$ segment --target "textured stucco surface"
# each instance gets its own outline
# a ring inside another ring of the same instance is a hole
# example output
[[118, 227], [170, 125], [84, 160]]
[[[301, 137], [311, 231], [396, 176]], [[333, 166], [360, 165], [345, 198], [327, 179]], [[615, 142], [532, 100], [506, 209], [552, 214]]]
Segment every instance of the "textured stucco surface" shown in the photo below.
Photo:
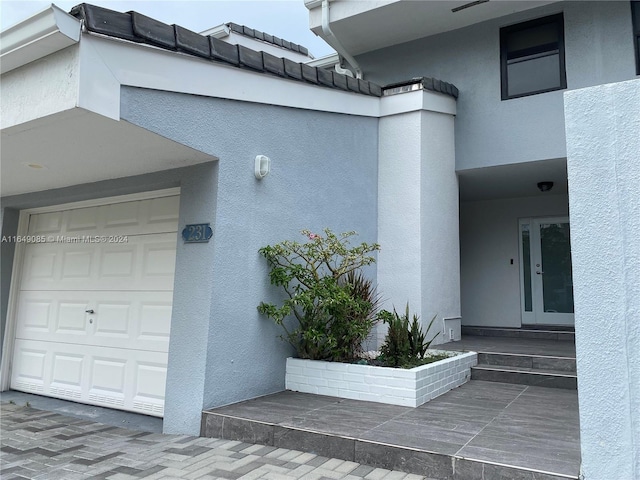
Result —
[[15, 125], [73, 108], [76, 106], [78, 98], [79, 57], [77, 44], [45, 57], [28, 65], [5, 74], [1, 76], [2, 92], [2, 99], [0, 113], [3, 129]]
[[[458, 185], [455, 172], [454, 127], [454, 115], [421, 110], [381, 118], [379, 127], [378, 240], [383, 248], [379, 254], [378, 283], [384, 299], [383, 308], [403, 312], [408, 301], [412, 313], [420, 316], [423, 326], [427, 326], [433, 316], [437, 316], [430, 337], [443, 330], [442, 317], [460, 317], [460, 288], [458, 232]], [[382, 325], [378, 330], [378, 340], [382, 342], [387, 329]], [[401, 95], [438, 95], [432, 93], [419, 91]], [[443, 341], [440, 336], [436, 343]]]
[[565, 108], [567, 141], [576, 327], [576, 344], [583, 470], [585, 480], [626, 479], [633, 480], [640, 479], [640, 155], [640, 79], [569, 92], [565, 96]]
[[[12, 272], [13, 259], [15, 250], [15, 243], [3, 241], [0, 245], [0, 359], [4, 345], [4, 336]], [[17, 231], [19, 215], [19, 211], [11, 208], [6, 208], [3, 203], [1, 218], [1, 234], [3, 238], [16, 235]]]
[[521, 324], [521, 309], [519, 241], [518, 218], [549, 216], [568, 216], [568, 195], [550, 195], [541, 197], [528, 197], [462, 202], [460, 206], [461, 288], [462, 310], [462, 325], [471, 325], [511, 327], [519, 328]]
[[567, 81], [570, 89], [635, 78], [635, 67], [629, 1], [606, 1], [601, 2], [561, 2], [449, 32], [390, 47], [357, 57], [368, 79], [383, 85], [420, 76], [434, 77], [454, 84], [461, 91], [457, 103], [456, 134], [456, 165], [458, 170], [496, 165], [566, 157], [562, 90], [515, 99], [501, 101], [500, 76], [499, 29], [504, 26], [564, 11], [565, 30]]
[[[287, 239], [305, 240], [298, 233], [305, 227], [317, 232], [326, 226], [337, 232], [357, 230], [359, 241], [375, 242], [377, 235], [377, 119], [316, 112], [131, 88], [123, 88], [121, 116], [128, 121], [219, 158], [217, 180], [203, 181], [199, 187], [216, 189], [216, 203], [188, 212], [181, 208], [181, 217], [207, 222], [215, 215], [216, 228], [211, 243], [201, 246], [204, 257], [191, 256], [179, 270], [186, 273], [189, 266], [205, 276], [192, 284], [194, 294], [206, 302], [210, 297], [210, 312], [197, 312], [198, 318], [176, 317], [173, 325], [189, 332], [198, 349], [192, 350], [187, 342], [178, 348], [172, 332], [170, 362], [179, 363], [182, 377], [169, 374], [167, 385], [168, 398], [178, 402], [165, 419], [165, 431], [195, 433], [193, 423], [202, 410], [282, 390], [284, 386], [285, 358], [292, 353], [290, 347], [279, 339], [280, 329], [258, 313], [256, 307], [262, 300], [279, 300], [281, 292], [268, 284], [266, 261], [257, 253], [260, 247]], [[200, 365], [204, 360], [206, 364], [202, 399], [181, 397], [189, 363], [194, 362], [197, 376], [201, 375]], [[272, 159], [271, 174], [260, 182], [253, 175], [254, 157], [262, 153]], [[207, 342], [206, 358], [201, 357], [200, 344]], [[176, 305], [182, 301], [173, 294]]]

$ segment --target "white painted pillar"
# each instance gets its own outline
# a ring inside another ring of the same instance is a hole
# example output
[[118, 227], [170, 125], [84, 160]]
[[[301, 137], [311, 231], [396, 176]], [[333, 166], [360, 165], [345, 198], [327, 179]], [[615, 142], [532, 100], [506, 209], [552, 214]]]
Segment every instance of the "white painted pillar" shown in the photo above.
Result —
[[[394, 307], [400, 314], [408, 301], [411, 312], [419, 315], [425, 327], [433, 316], [437, 315], [431, 335], [443, 330], [443, 318], [460, 317], [459, 218], [457, 178], [455, 172], [454, 132], [455, 100], [449, 96], [424, 90], [417, 90], [385, 97], [381, 100], [382, 113], [379, 125], [378, 218], [378, 241], [381, 245], [378, 262], [378, 287], [384, 299], [383, 308], [390, 310]], [[386, 328], [382, 327], [378, 331], [380, 343], [384, 338]]]
[[581, 437], [582, 467], [585, 480], [616, 479], [640, 480], [640, 79], [565, 92], [565, 110], [575, 311], [576, 347]]

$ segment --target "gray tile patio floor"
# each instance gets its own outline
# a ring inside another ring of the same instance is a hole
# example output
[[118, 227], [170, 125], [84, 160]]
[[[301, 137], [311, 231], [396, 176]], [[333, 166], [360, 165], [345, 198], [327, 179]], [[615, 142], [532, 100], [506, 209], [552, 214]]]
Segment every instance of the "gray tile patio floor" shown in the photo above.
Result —
[[51, 480], [157, 480], [182, 479], [205, 480], [221, 479], [242, 480], [266, 479], [275, 480], [326, 480], [333, 479], [356, 480], [425, 480], [424, 476], [407, 474], [299, 451], [225, 440], [177, 435], [166, 435], [106, 425], [53, 412], [3, 402], [0, 408], [1, 443], [0, 452], [0, 477], [4, 480], [24, 479]]
[[[472, 381], [417, 408], [402, 407], [287, 391], [207, 411], [204, 424], [208, 435], [232, 438], [236, 435], [252, 435], [253, 441], [285, 447], [288, 441], [303, 445], [298, 448], [326, 453], [326, 448], [336, 456], [374, 465], [384, 465], [391, 468], [445, 478], [476, 478], [475, 473], [467, 477], [451, 471], [451, 459], [447, 465], [442, 456], [454, 457], [460, 468], [476, 469], [482, 479], [507, 478], [578, 478], [580, 464], [578, 402], [576, 391], [489, 382]], [[500, 471], [493, 469], [495, 477], [487, 473], [497, 464], [514, 468]], [[522, 474], [508, 473], [519, 469], [523, 470]]]

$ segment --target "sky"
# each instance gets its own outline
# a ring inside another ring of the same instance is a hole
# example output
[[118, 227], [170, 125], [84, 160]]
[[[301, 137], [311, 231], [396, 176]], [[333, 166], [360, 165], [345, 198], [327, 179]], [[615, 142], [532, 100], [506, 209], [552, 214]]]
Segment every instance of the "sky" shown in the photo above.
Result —
[[[226, 22], [233, 22], [271, 34], [306, 47], [317, 58], [334, 52], [324, 41], [309, 30], [308, 10], [304, 5], [304, 0], [143, 0], [130, 1], [109, 0], [87, 0], [85, 2], [122, 12], [133, 10], [168, 24], [178, 24], [197, 33]], [[52, 1], [0, 0], [0, 29], [5, 29], [48, 7]], [[55, 5], [68, 12], [74, 6], [83, 0], [67, 1], [53, 1]]]

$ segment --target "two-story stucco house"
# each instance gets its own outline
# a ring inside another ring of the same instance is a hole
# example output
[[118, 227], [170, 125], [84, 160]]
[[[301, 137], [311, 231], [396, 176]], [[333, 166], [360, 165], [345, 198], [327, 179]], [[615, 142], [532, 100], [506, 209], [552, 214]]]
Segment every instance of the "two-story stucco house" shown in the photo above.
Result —
[[[200, 34], [132, 12], [122, 13], [83, 4], [66, 13], [54, 6], [2, 32], [2, 289], [2, 390], [13, 389], [164, 417], [165, 432], [199, 433], [201, 410], [283, 390], [287, 346], [277, 339], [278, 329], [256, 313], [256, 305], [277, 293], [268, 286], [266, 265], [257, 252], [261, 246], [297, 236], [301, 229], [357, 230], [362, 240], [382, 244], [377, 264], [371, 271], [390, 306], [408, 303], [425, 319], [437, 315], [442, 342], [457, 338], [462, 326], [507, 327], [576, 326], [583, 470], [587, 479], [640, 478], [640, 242], [640, 2], [621, 1], [401, 1], [364, 2], [307, 0], [311, 28], [338, 52], [336, 69], [326, 68], [332, 61], [312, 62], [303, 46], [232, 24]], [[190, 243], [185, 225], [211, 228], [209, 241]], [[234, 32], [253, 41], [228, 42]]]

